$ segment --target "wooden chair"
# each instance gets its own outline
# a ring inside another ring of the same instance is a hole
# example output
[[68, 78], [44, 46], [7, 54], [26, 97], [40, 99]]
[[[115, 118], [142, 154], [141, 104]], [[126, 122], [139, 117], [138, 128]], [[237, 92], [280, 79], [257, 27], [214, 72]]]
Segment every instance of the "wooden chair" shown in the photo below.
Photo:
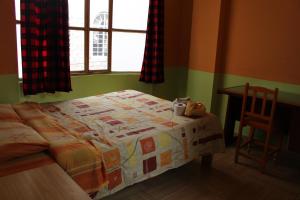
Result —
[[[242, 156], [248, 158], [257, 162], [261, 165], [261, 170], [264, 171], [266, 166], [269, 155], [276, 153], [281, 149], [283, 136], [281, 137], [280, 144], [277, 146], [271, 144], [270, 141], [271, 136], [273, 127], [273, 120], [276, 107], [277, 97], [278, 93], [278, 89], [272, 90], [263, 87], [249, 86], [249, 82], [245, 85], [245, 89], [243, 97], [243, 102], [242, 106], [240, 123], [237, 142], [236, 148], [235, 161], [237, 164], [239, 156]], [[253, 144], [263, 147], [262, 155], [258, 156], [250, 155], [249, 147]], [[254, 138], [254, 134], [256, 129], [260, 129], [264, 133], [264, 137], [263, 141]], [[243, 128], [247, 126], [250, 127], [247, 138], [243, 140]], [[248, 147], [248, 151], [243, 151], [244, 147]]]

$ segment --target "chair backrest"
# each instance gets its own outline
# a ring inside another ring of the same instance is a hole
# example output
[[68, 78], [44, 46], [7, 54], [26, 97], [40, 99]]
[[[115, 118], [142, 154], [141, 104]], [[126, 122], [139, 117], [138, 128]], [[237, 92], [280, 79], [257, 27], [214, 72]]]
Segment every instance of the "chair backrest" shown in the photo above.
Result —
[[275, 90], [272, 90], [267, 88], [256, 86], [250, 86], [249, 83], [246, 83], [243, 98], [243, 102], [241, 115], [241, 119], [242, 121], [244, 117], [253, 117], [257, 119], [265, 121], [267, 123], [271, 123], [273, 119], [275, 111], [277, 100], [278, 92], [278, 88], [275, 88]]

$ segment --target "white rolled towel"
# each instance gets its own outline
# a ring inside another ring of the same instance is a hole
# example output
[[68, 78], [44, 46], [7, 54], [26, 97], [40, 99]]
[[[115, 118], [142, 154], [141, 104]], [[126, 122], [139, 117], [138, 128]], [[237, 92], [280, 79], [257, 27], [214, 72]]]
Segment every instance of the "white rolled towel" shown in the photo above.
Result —
[[174, 114], [178, 116], [180, 116], [184, 115], [184, 113], [186, 108], [186, 104], [182, 103], [174, 103], [173, 107], [174, 111]]

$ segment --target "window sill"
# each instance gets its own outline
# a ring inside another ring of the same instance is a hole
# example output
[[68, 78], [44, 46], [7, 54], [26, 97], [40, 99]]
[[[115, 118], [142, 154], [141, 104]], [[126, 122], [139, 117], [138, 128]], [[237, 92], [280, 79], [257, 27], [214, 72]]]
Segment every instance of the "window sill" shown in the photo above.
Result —
[[93, 75], [138, 75], [141, 73], [139, 72], [124, 71], [120, 72], [107, 72], [109, 71], [105, 72], [107, 71], [103, 72], [103, 71], [101, 72], [88, 72], [90, 73], [82, 72], [73, 72], [72, 71], [71, 76], [78, 76]]

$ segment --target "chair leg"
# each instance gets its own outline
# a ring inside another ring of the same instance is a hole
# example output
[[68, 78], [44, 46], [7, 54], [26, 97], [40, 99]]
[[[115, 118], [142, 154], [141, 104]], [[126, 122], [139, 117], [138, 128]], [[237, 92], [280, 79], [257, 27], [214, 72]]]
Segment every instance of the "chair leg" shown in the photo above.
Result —
[[240, 124], [239, 128], [237, 141], [236, 146], [235, 159], [235, 163], [239, 162], [238, 161], [238, 159], [240, 147], [242, 136], [242, 134], [243, 126]]

